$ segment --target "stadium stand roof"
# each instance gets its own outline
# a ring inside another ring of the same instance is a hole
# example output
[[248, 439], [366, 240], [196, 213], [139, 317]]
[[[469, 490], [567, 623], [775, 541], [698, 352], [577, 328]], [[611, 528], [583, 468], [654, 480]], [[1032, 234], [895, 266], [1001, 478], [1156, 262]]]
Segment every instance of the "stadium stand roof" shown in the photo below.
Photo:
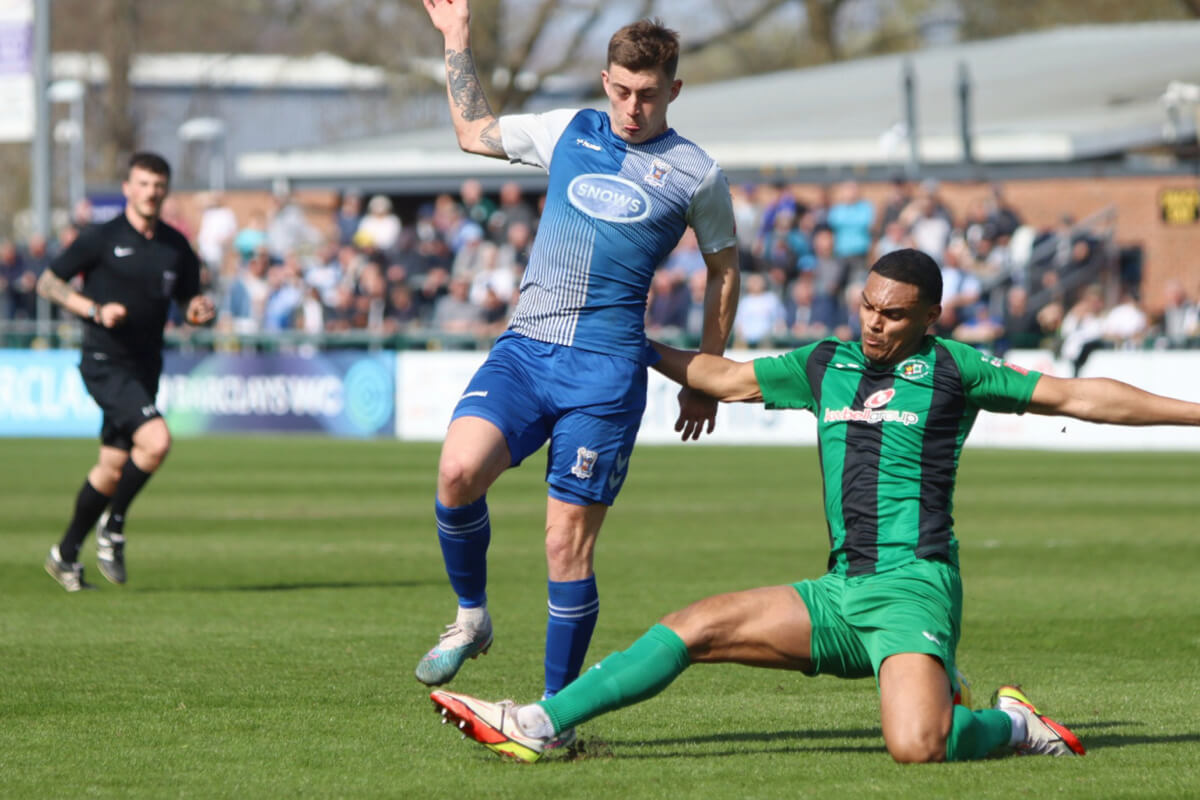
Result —
[[[1029, 164], [1058, 165], [1121, 157], [1124, 153], [1169, 145], [1173, 136], [1193, 138], [1197, 127], [1194, 113], [1183, 114], [1172, 133], [1162, 95], [1171, 81], [1200, 82], [1200, 25], [1200, 21], [1064, 28], [698, 85], [686, 85], [668, 113], [671, 125], [706, 148], [731, 175], [775, 170], [902, 167], [908, 159], [902, 80], [906, 61], [911, 62], [916, 84], [916, 113], [920, 161], [930, 168], [963, 161], [957, 95], [960, 63], [970, 75], [973, 159], [983, 165]], [[242, 180], [286, 179], [298, 184], [400, 186], [476, 177], [498, 179], [519, 177], [521, 168], [459, 152], [448, 126], [307, 149], [243, 154], [237, 165]]]

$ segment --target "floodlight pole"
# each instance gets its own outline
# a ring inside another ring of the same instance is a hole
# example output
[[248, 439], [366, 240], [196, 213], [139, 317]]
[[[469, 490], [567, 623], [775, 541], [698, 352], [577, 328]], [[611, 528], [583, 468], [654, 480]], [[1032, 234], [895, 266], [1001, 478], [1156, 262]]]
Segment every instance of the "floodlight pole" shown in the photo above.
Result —
[[[33, 134], [31, 161], [31, 200], [34, 232], [50, 239], [51, 231], [50, 186], [51, 159], [50, 150], [50, 103], [47, 90], [50, 76], [50, 0], [35, 0], [33, 34], [33, 95], [35, 124]], [[50, 306], [48, 301], [39, 294], [37, 299], [36, 322], [38, 336], [43, 337], [49, 333], [50, 319]]]
[[68, 146], [69, 170], [68, 176], [69, 198], [69, 206], [73, 211], [86, 194], [85, 183], [85, 131], [84, 104], [86, 96], [86, 85], [81, 81], [73, 79], [65, 79], [52, 82], [46, 92], [52, 102], [69, 104], [69, 119], [60, 122], [55, 131], [55, 138], [66, 142]]
[[905, 58], [903, 68], [903, 85], [905, 104], [904, 108], [909, 148], [909, 156], [908, 171], [911, 176], [916, 176], [920, 169], [919, 142], [917, 122], [916, 95], [916, 79], [912, 60]]
[[969, 72], [965, 61], [960, 61], [958, 65], [958, 99], [960, 130], [963, 163], [970, 165], [975, 163], [972, 145], [971, 116], [971, 89]]
[[225, 179], [225, 161], [224, 157], [226, 130], [226, 124], [222, 119], [214, 117], [198, 117], [186, 120], [178, 129], [178, 137], [185, 142], [201, 142], [207, 147], [208, 165], [208, 189], [215, 191], [223, 191]]

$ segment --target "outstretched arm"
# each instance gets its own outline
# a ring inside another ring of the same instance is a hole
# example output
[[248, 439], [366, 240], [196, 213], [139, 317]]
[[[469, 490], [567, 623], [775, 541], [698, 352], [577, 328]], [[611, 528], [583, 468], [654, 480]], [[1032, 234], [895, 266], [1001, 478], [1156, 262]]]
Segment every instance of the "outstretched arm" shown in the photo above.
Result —
[[762, 396], [754, 368], [754, 362], [737, 362], [722, 356], [677, 349], [652, 340], [652, 345], [662, 358], [653, 367], [672, 380], [724, 402], [762, 402]]
[[1157, 395], [1116, 380], [1105, 378], [1083, 378], [1065, 379], [1042, 375], [1036, 384], [1028, 410], [1032, 413], [1067, 416], [1091, 422], [1136, 426], [1161, 425], [1200, 425], [1200, 404]]
[[464, 151], [496, 158], [506, 158], [507, 154], [502, 145], [498, 119], [492, 111], [482, 88], [469, 44], [469, 24], [470, 10], [468, 0], [422, 0], [435, 27], [443, 34], [448, 97], [451, 115], [460, 148]]
[[[730, 336], [739, 298], [740, 275], [736, 247], [730, 247], [719, 251], [703, 255], [707, 271], [707, 279], [700, 353], [721, 355]], [[718, 404], [714, 398], [699, 393], [685, 386], [679, 394], [680, 411], [674, 430], [681, 432], [683, 440], [698, 439], [702, 432], [713, 433]]]

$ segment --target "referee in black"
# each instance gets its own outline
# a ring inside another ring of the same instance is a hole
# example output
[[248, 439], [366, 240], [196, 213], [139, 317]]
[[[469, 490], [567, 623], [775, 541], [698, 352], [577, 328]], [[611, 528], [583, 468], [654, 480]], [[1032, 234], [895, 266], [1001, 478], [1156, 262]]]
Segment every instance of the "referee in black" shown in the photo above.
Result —
[[[98, 460], [77, 495], [72, 518], [60, 542], [51, 549], [45, 564], [46, 571], [69, 592], [94, 588], [85, 582], [79, 552], [90, 527], [96, 525], [98, 568], [111, 583], [125, 584], [124, 525], [130, 504], [165, 459], [171, 443], [169, 430], [154, 403], [162, 365], [163, 331], [173, 299], [184, 309], [187, 322], [197, 325], [209, 323], [216, 313], [212, 301], [200, 293], [200, 264], [184, 235], [159, 218], [169, 188], [170, 166], [161, 156], [146, 152], [133, 154], [122, 188], [126, 201], [125, 211], [108, 222], [88, 228], [38, 277], [38, 294], [84, 319], [80, 371], [87, 389], [103, 412]], [[67, 282], [82, 274], [82, 291], [75, 291]]]

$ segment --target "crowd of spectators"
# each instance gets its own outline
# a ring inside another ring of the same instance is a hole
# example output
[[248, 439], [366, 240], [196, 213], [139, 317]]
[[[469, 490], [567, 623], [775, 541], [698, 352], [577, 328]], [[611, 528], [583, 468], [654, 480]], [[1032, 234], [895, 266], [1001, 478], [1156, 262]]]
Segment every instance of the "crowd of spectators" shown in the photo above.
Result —
[[[1200, 335], [1197, 304], [1177, 281], [1168, 284], [1161, 319], [1150, 321], [1138, 302], [1136, 285], [1125, 286], [1119, 302], [1109, 308], [1099, 287], [1073, 278], [1092, 275], [1103, 253], [1099, 243], [1064, 218], [1057, 227], [1039, 231], [1025, 224], [997, 186], [981, 189], [958, 217], [950, 211], [933, 179], [917, 183], [896, 179], [882, 199], [869, 201], [852, 180], [803, 195], [786, 185], [760, 184], [731, 186], [743, 272], [743, 291], [735, 324], [735, 346], [783, 348], [831, 334], [848, 339], [859, 335], [857, 306], [868, 267], [877, 257], [897, 248], [916, 247], [932, 255], [943, 268], [944, 298], [936, 332], [1000, 352], [1012, 347], [1054, 346], [1077, 365], [1098, 347], [1142, 342], [1149, 335], [1177, 347]], [[526, 197], [517, 183], [506, 183], [493, 200], [476, 180], [466, 180], [456, 195], [440, 194], [403, 221], [388, 196], [345, 192], [328, 220], [316, 220], [287, 195], [274, 196], [271, 208], [238, 216], [218, 194], [206, 195], [194, 224], [163, 214], [191, 238], [203, 263], [206, 288], [219, 303], [218, 330], [245, 336], [295, 331], [311, 334], [425, 335], [485, 341], [502, 332], [513, 309], [544, 199]], [[654, 274], [647, 309], [649, 334], [694, 345], [702, 328], [706, 265], [690, 231]], [[35, 279], [56, 251], [68, 244], [87, 217], [82, 207], [53, 243], [34, 236], [22, 245], [0, 240], [0, 319], [27, 320], [36, 316]]]
[[387, 196], [345, 193], [328, 225], [315, 224], [288, 196], [276, 197], [269, 213], [252, 213], [240, 228], [218, 196], [207, 197], [195, 238], [220, 306], [218, 328], [244, 335], [296, 330], [311, 334], [361, 331], [382, 336], [422, 332], [482, 339], [497, 336], [506, 324], [528, 256], [537, 217], [516, 183], [503, 186], [498, 205], [485, 196], [477, 180], [464, 183], [459, 196], [441, 195], [419, 208], [413, 221], [403, 222]]
[[[735, 345], [789, 347], [831, 334], [848, 340], [859, 335], [858, 305], [869, 264], [887, 252], [911, 246], [929, 253], [943, 269], [943, 311], [934, 332], [1001, 353], [1011, 348], [1053, 347], [1078, 366], [1097, 347], [1141, 346], [1147, 338], [1180, 347], [1200, 334], [1195, 303], [1178, 283], [1171, 283], [1162, 320], [1151, 321], [1137, 300], [1137, 282], [1101, 287], [1099, 281], [1114, 274], [1103, 242], [1064, 216], [1055, 227], [1040, 230], [1026, 224], [997, 185], [981, 190], [957, 217], [942, 199], [937, 181], [909, 182], [896, 179], [877, 203], [864, 198], [856, 181], [840, 183], [805, 197], [782, 185], [758, 184], [732, 187], [744, 276], [743, 292], [735, 325]], [[698, 340], [703, 296], [703, 264], [692, 240], [686, 239], [655, 276], [647, 323], [652, 334]], [[1120, 300], [1110, 307], [1103, 302], [1107, 291], [1120, 291]]]

